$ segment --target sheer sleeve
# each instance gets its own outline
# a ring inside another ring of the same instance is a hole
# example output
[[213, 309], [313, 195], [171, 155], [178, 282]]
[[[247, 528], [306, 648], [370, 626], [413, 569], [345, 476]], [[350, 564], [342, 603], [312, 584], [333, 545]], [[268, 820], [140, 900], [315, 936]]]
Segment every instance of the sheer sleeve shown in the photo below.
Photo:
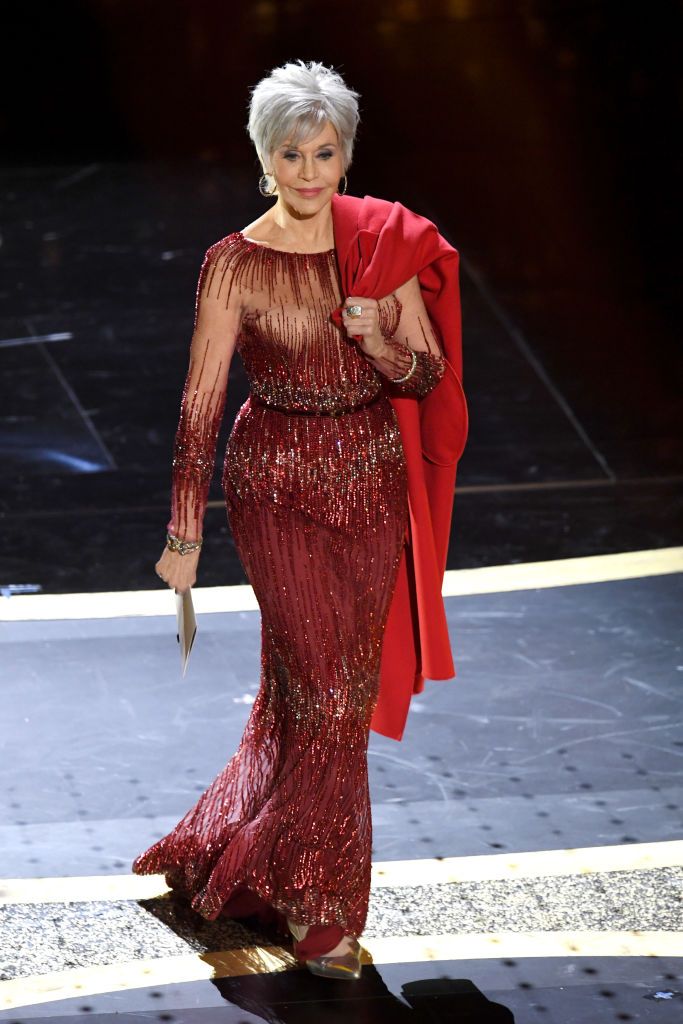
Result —
[[230, 251], [221, 241], [207, 249], [201, 268], [196, 293], [194, 325], [189, 354], [189, 364], [181, 398], [179, 419], [173, 447], [171, 500], [171, 516], [166, 529], [183, 540], [196, 540], [201, 538], [205, 510], [214, 467], [216, 444], [226, 400], [228, 373], [242, 318], [242, 302], [229, 265]]
[[[398, 395], [412, 395], [420, 398], [429, 393], [440, 381], [445, 371], [444, 356], [424, 303], [417, 274], [379, 304], [379, 316], [380, 330], [388, 346], [380, 357], [365, 357], [390, 381], [390, 393]], [[394, 379], [410, 374], [404, 383], [394, 383]], [[413, 362], [413, 352], [415, 356], [415, 369], [410, 373]]]

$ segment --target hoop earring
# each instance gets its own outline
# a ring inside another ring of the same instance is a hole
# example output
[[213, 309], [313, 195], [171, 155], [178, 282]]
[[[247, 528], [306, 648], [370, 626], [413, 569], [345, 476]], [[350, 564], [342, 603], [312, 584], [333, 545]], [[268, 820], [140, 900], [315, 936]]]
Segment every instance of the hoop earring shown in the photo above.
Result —
[[270, 191], [264, 191], [265, 181], [271, 175], [264, 173], [260, 178], [258, 184], [259, 190], [261, 194], [265, 197], [269, 197], [274, 195], [277, 187], [276, 182], [274, 182], [273, 187]]
[[346, 192], [348, 179], [346, 174], [345, 173], [342, 177], [344, 178], [344, 187], [343, 191], [339, 192], [339, 188], [337, 188], [337, 193], [340, 195], [344, 195]]

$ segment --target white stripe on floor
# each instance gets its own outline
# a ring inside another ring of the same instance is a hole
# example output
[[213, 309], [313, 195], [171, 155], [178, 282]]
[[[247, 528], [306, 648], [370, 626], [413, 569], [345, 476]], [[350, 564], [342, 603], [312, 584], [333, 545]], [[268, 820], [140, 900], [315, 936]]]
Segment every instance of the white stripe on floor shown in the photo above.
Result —
[[[499, 958], [550, 957], [574, 959], [578, 957], [679, 957], [683, 948], [683, 933], [655, 931], [597, 932], [503, 932], [499, 933], [414, 936], [361, 940], [365, 952], [364, 963], [387, 964], [432, 961], [467, 961]], [[292, 969], [298, 969], [291, 953], [282, 947], [272, 946], [139, 960], [118, 964], [77, 968], [0, 982], [0, 1009], [8, 1010], [61, 1000], [170, 984]]]
[[[683, 547], [665, 548], [535, 562], [446, 571], [442, 591], [444, 597], [448, 597], [587, 584], [679, 573], [683, 571]], [[54, 594], [19, 594], [0, 598], [0, 620], [11, 621], [109, 618], [176, 615], [174, 593], [161, 585], [153, 589], [138, 591]], [[212, 587], [196, 587], [192, 589], [193, 603], [198, 614], [259, 610], [251, 585]], [[154, 570], [150, 560], [150, 578]]]
[[[555, 877], [609, 871], [638, 870], [683, 865], [683, 840], [668, 841], [472, 856], [373, 862], [371, 884], [373, 888], [384, 887], [444, 884], [471, 881], [520, 878]], [[169, 891], [163, 875], [138, 875], [129, 874], [73, 877], [11, 878], [0, 880], [0, 904], [22, 904], [129, 900], [153, 898]]]

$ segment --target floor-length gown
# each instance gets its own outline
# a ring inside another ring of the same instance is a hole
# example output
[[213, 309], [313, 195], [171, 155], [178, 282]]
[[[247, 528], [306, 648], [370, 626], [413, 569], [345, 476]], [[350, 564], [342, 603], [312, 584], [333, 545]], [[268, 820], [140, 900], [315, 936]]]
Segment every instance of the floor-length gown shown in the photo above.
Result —
[[[370, 888], [371, 819], [367, 770], [369, 724], [377, 696], [383, 633], [408, 524], [407, 477], [399, 428], [388, 394], [423, 396], [440, 381], [445, 366], [416, 279], [379, 302], [380, 327], [389, 344], [386, 357], [372, 361], [329, 315], [343, 301], [335, 251], [295, 253], [278, 250], [234, 232], [207, 249], [199, 277], [189, 364], [174, 447], [170, 530], [186, 539], [200, 538], [233, 349], [239, 350], [250, 384], [250, 395], [238, 411], [226, 448], [222, 477], [228, 521], [239, 557], [261, 608], [261, 684], [236, 753], [174, 829], [133, 861], [134, 873], [164, 873], [169, 886], [189, 898], [192, 908], [208, 919], [252, 914], [283, 927], [285, 916], [302, 924], [334, 924], [359, 937], [366, 922]], [[417, 348], [414, 372], [404, 384], [382, 384], [407, 373]]]

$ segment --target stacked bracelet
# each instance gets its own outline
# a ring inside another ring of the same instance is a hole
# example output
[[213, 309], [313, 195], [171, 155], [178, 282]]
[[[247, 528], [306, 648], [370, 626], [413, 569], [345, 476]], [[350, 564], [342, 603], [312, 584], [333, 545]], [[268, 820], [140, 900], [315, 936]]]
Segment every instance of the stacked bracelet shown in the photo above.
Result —
[[189, 553], [200, 548], [202, 544], [202, 538], [195, 541], [185, 541], [167, 531], [167, 546], [170, 550], [179, 552], [182, 555]]
[[402, 383], [408, 380], [411, 376], [415, 370], [417, 363], [417, 354], [415, 350], [411, 349], [412, 360], [412, 364], [410, 369], [407, 374], [402, 377], [398, 378], [389, 378], [390, 383]]

